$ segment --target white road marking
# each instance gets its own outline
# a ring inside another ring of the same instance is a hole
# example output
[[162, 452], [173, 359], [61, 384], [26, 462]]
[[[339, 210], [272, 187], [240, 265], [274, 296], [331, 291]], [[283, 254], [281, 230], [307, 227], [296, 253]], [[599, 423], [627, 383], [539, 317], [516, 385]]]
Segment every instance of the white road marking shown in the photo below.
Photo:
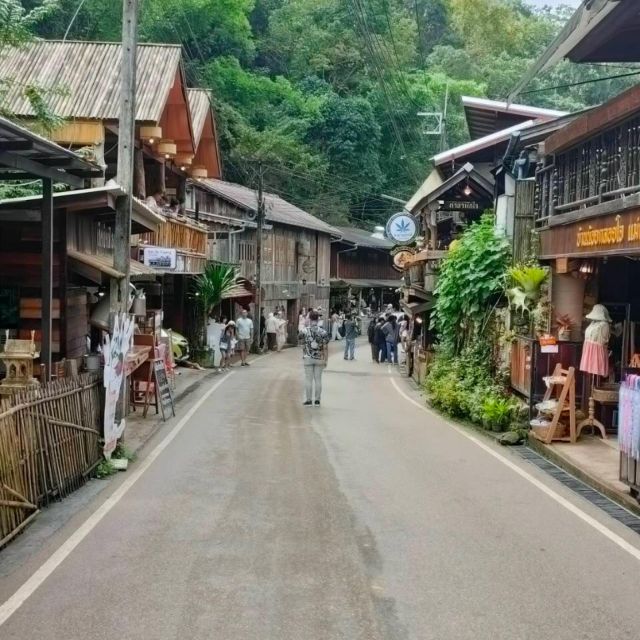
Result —
[[[6, 622], [44, 582], [117, 504], [135, 484], [146, 471], [175, 438], [198, 410], [215, 391], [235, 373], [230, 372], [214, 384], [182, 418], [165, 437], [133, 471], [119, 487], [100, 506], [44, 563], [17, 591], [0, 606], [0, 627]], [[255, 358], [253, 362], [261, 358]]]
[[640, 549], [630, 543], [538, 479], [523, 469], [493, 448], [459, 426], [443, 417], [409, 396], [400, 387], [392, 376], [391, 381], [395, 389], [404, 399], [418, 407], [418, 408], [443, 421], [460, 434], [472, 442], [520, 476], [570, 512], [632, 556], [637, 560], [640, 560]]

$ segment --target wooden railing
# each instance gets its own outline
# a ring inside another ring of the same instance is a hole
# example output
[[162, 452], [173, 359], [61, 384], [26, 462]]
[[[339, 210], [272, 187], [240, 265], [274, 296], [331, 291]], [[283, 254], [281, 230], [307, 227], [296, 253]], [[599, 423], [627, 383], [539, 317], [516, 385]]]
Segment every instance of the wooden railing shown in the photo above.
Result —
[[156, 232], [151, 232], [140, 234], [140, 240], [145, 244], [176, 249], [198, 255], [206, 256], [207, 250], [207, 238], [208, 232], [205, 226], [185, 218], [167, 218], [160, 226]]
[[536, 170], [535, 213], [537, 225], [547, 224], [552, 216], [590, 207], [621, 198], [640, 191], [640, 117], [636, 117], [597, 135], [564, 153], [545, 157]]
[[62, 379], [29, 391], [23, 391], [0, 401], [0, 548], [21, 531], [51, 499], [61, 498], [84, 483], [92, 469], [102, 457], [98, 443], [102, 428], [101, 393], [102, 383], [99, 375], [86, 374], [75, 378]]

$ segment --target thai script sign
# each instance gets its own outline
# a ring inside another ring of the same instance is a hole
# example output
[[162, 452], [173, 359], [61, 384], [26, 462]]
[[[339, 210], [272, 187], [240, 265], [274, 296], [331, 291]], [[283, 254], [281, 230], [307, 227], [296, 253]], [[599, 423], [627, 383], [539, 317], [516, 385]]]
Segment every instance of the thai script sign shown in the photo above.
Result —
[[581, 220], [571, 224], [556, 226], [540, 231], [541, 251], [541, 257], [550, 258], [580, 256], [612, 255], [630, 253], [640, 253], [640, 209], [633, 209], [627, 212], [599, 217], [588, 220]]

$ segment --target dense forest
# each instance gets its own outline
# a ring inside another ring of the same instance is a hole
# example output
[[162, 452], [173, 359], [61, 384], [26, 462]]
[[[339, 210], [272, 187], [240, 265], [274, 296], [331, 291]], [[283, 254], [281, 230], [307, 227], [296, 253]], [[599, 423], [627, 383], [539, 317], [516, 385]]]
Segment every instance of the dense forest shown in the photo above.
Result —
[[[451, 146], [465, 141], [467, 134], [460, 102], [462, 94], [502, 99], [571, 14], [569, 7], [535, 9], [522, 0], [141, 0], [140, 41], [182, 43], [187, 60], [189, 84], [210, 88], [215, 100], [226, 178], [253, 185], [258, 161], [265, 163], [267, 187], [327, 220], [370, 224], [383, 219], [398, 206], [381, 194], [406, 200], [425, 177], [431, 157], [444, 144]], [[47, 19], [32, 21], [37, 37], [111, 41], [120, 39], [121, 2], [99, 0], [21, 0], [26, 12], [47, 4]], [[568, 88], [548, 89], [622, 72], [603, 66], [574, 66], [566, 63], [531, 83], [519, 100], [531, 104], [574, 111], [599, 102], [624, 88], [623, 80], [607, 80]], [[448, 114], [444, 139], [427, 133], [434, 128], [433, 119], [418, 114], [442, 111], [448, 93]]]

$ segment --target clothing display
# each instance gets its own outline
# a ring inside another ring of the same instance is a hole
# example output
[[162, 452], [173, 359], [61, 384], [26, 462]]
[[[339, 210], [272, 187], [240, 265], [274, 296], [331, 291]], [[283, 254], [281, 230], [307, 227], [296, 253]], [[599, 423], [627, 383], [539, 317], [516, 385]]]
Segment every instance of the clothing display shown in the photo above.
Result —
[[626, 455], [640, 461], [640, 376], [636, 375], [627, 375], [620, 387], [619, 396], [618, 425], [618, 439], [620, 451]]
[[585, 317], [591, 321], [585, 332], [585, 337], [580, 366], [581, 371], [604, 377], [608, 376], [609, 372], [609, 355], [608, 344], [610, 336], [610, 325], [611, 319], [607, 310], [604, 306], [599, 304], [594, 306], [591, 312]]

